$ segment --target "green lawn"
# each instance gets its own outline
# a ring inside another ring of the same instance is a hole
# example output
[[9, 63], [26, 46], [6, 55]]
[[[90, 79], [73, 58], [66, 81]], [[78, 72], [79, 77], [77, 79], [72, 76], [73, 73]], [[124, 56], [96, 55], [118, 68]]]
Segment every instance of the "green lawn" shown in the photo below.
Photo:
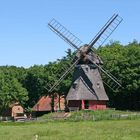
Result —
[[67, 122], [69, 121], [63, 122], [51, 122], [45, 123], [47, 122], [41, 123], [37, 122], [33, 123], [27, 123], [22, 122], [18, 123], [0, 123], [0, 140], [33, 140], [34, 135], [38, 134], [38, 140], [139, 140], [140, 138], [140, 121], [139, 119], [137, 120], [121, 120], [95, 121], [91, 121], [71, 122]]

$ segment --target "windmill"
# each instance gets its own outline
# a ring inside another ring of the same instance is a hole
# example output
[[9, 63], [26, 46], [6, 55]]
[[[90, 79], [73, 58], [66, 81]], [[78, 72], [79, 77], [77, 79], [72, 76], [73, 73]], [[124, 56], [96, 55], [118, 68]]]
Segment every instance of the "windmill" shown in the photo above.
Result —
[[[103, 63], [99, 56], [95, 53], [94, 48], [100, 47], [108, 38], [123, 20], [118, 14], [114, 14], [101, 29], [91, 41], [89, 44], [86, 44], [82, 45], [82, 41], [74, 35], [62, 25], [57, 21], [53, 18], [48, 24], [49, 28], [54, 32], [61, 38], [76, 50], [76, 54], [71, 65], [67, 69], [54, 84], [49, 87], [48, 92], [52, 92], [63, 80], [70, 72], [74, 69], [73, 79], [72, 84], [66, 98], [68, 102], [68, 105], [69, 109], [73, 110], [78, 109], [92, 109], [90, 110], [99, 109], [105, 109], [106, 107], [106, 102], [109, 100], [104, 88], [104, 83], [112, 89], [118, 88], [122, 86], [121, 85], [118, 80], [118, 79], [109, 73], [104, 69], [101, 66]], [[113, 85], [109, 83], [104, 82], [101, 77], [101, 73], [106, 75], [109, 79]]]

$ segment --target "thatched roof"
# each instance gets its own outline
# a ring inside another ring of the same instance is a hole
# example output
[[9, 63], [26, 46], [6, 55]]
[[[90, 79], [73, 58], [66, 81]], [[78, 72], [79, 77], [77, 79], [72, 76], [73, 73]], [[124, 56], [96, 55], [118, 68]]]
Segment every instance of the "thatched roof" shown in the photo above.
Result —
[[106, 94], [103, 84], [98, 68], [95, 68], [94, 65], [78, 65], [76, 69], [75, 70], [74, 74], [73, 83], [69, 91], [66, 99], [69, 100], [108, 100], [108, 96]]

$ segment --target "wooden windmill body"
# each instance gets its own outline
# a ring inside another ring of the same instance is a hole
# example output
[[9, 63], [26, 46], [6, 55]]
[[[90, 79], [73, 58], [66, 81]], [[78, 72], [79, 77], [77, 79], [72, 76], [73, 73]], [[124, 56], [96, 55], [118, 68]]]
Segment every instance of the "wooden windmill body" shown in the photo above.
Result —
[[[82, 58], [79, 63], [75, 66], [75, 70], [74, 71], [72, 84], [70, 89], [66, 98], [68, 102], [68, 106], [70, 110], [81, 109], [88, 109], [92, 110], [97, 109], [105, 109], [106, 107], [106, 101], [108, 101], [109, 100], [104, 88], [103, 83], [98, 67], [91, 63], [87, 60], [83, 60], [84, 58]], [[94, 55], [92, 51], [92, 55], [91, 58], [95, 63], [99, 65], [103, 63], [99, 57], [97, 58], [95, 54]]]
[[[122, 21], [122, 18], [115, 14], [114, 14], [103, 27], [91, 41], [89, 44], [81, 45], [81, 41], [70, 32], [62, 25], [55, 20], [54, 19], [48, 24], [51, 30], [52, 30], [65, 41], [70, 45], [75, 48], [77, 52], [76, 53], [73, 63], [71, 65], [58, 80], [54, 83], [49, 90], [49, 92], [52, 92], [55, 88], [55, 87], [59, 85], [64, 78], [68, 75], [68, 73], [74, 69], [73, 78], [72, 84], [66, 98], [68, 102], [68, 106], [70, 110], [88, 109], [92, 110], [99, 109], [106, 109], [106, 103], [109, 99], [106, 93], [101, 76], [101, 72], [104, 74], [111, 80], [118, 86], [121, 86], [117, 79], [102, 68], [101, 66], [103, 63], [98, 55], [94, 52], [92, 48], [94, 47], [101, 46], [105, 41], [112, 33]], [[111, 84], [107, 86], [111, 87]]]

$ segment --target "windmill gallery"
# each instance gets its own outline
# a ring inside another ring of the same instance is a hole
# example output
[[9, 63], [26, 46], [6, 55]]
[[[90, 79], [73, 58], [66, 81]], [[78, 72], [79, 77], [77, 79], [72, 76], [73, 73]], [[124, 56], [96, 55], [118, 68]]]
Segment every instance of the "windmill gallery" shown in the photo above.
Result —
[[[107, 95], [105, 90], [104, 85], [105, 84], [109, 87], [114, 90], [115, 89], [121, 87], [121, 85], [117, 79], [112, 75], [102, 68], [103, 63], [100, 57], [95, 53], [94, 48], [101, 47], [102, 45], [108, 38], [118, 26], [122, 21], [122, 19], [118, 14], [114, 14], [101, 29], [91, 41], [89, 44], [86, 44], [82, 45], [82, 41], [74, 35], [62, 25], [57, 21], [53, 18], [48, 24], [49, 28], [72, 47], [77, 50], [76, 51], [76, 55], [74, 57], [70, 67], [65, 71], [63, 75], [52, 85], [50, 87], [48, 90], [48, 93], [51, 93], [62, 81], [68, 74], [70, 72], [74, 69], [73, 78], [72, 83], [66, 98], [68, 107], [71, 110], [89, 109], [90, 110], [101, 109], [105, 109], [107, 108], [106, 103], [109, 99]], [[107, 81], [113, 81], [114, 84], [112, 85], [105, 81], [103, 81], [101, 75], [104, 75], [103, 74], [107, 76], [109, 80]]]

